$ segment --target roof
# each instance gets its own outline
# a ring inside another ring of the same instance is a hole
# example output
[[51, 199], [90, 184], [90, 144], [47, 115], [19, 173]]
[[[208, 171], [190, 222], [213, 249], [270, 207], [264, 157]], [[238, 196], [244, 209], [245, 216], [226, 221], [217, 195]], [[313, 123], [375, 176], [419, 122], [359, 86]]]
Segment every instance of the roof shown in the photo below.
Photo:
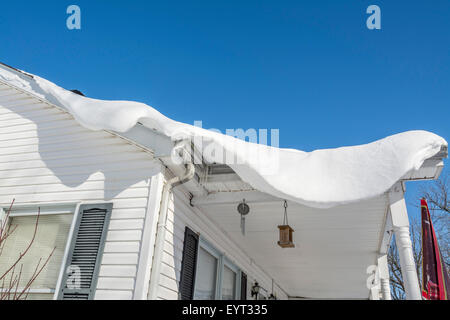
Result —
[[319, 208], [331, 207], [349, 203], [354, 203], [380, 196], [406, 175], [413, 179], [425, 162], [439, 155], [448, 145], [445, 139], [427, 131], [411, 131], [398, 134], [370, 143], [363, 145], [305, 152], [299, 150], [278, 148], [252, 143], [175, 121], [166, 117], [153, 108], [145, 104], [131, 101], [108, 101], [89, 98], [74, 93], [37, 76], [27, 74], [20, 70], [0, 66], [0, 80], [56, 105], [71, 113], [80, 124], [92, 130], [108, 130], [116, 132], [134, 141], [145, 144], [148, 139], [148, 135], [157, 136], [159, 141], [155, 149], [161, 148], [167, 160], [176, 141], [185, 140], [195, 147], [191, 150], [199, 153], [199, 165], [207, 165], [219, 164], [228, 165], [240, 179], [253, 188], [276, 197]]
[[[360, 166], [362, 177], [367, 180], [372, 175], [383, 173], [395, 177], [387, 177], [382, 188], [372, 189], [349, 202], [335, 203], [330, 207], [315, 207], [293, 192], [280, 192], [279, 179], [269, 179], [249, 162], [239, 166], [217, 163], [205, 157], [202, 149], [194, 148], [193, 157], [197, 160], [195, 177], [183, 186], [193, 195], [191, 203], [218, 226], [280, 285], [292, 297], [323, 298], [367, 298], [369, 294], [366, 284], [366, 268], [376, 263], [379, 253], [385, 252], [390, 240], [388, 220], [388, 191], [393, 181], [427, 179], [438, 178], [443, 166], [443, 158], [447, 157], [447, 144], [444, 139], [432, 134], [420, 132], [413, 132], [367, 146], [361, 146], [310, 153], [292, 150], [282, 151], [292, 155], [295, 163], [282, 168], [286, 185], [292, 188], [316, 188], [314, 179], [300, 179], [289, 173], [295, 172], [295, 167], [304, 165], [310, 170], [316, 165], [324, 171], [330, 170], [329, 163], [333, 158], [337, 164], [333, 170], [348, 169], [350, 165]], [[192, 129], [171, 121], [164, 123], [165, 118], [152, 108], [149, 113], [141, 110], [150, 106], [128, 102], [102, 102], [99, 106], [108, 109], [108, 103], [116, 105], [113, 109], [130, 106], [135, 117], [126, 123], [118, 123], [117, 127], [100, 125], [90, 129], [112, 131], [131, 142], [149, 150], [169, 167], [174, 174], [183, 174], [184, 166], [174, 162], [170, 155], [177, 142], [170, 129]], [[98, 100], [91, 100], [62, 89], [37, 77], [0, 64], [0, 82], [72, 113], [82, 125], [89, 127], [93, 123], [85, 124], [82, 112], [73, 104], [86, 102], [98, 104]], [[289, 223], [294, 229], [295, 249], [280, 249], [277, 245], [278, 231], [276, 227], [282, 220], [284, 199], [288, 200]], [[245, 236], [240, 231], [240, 218], [236, 209], [238, 203], [245, 198], [250, 207]], [[361, 166], [362, 159], [354, 158], [356, 149], [361, 149], [356, 154], [364, 160], [375, 155], [375, 163], [379, 162], [379, 167]], [[331, 170], [325, 176], [336, 192], [343, 177], [335, 179]], [[103, 113], [95, 116], [110, 116], [113, 123], [123, 115], [119, 110], [112, 110], [113, 115]], [[351, 174], [351, 182], [359, 186], [362, 180], [356, 179]], [[368, 176], [363, 172], [372, 170]], [[211, 138], [220, 140], [216, 135]]]

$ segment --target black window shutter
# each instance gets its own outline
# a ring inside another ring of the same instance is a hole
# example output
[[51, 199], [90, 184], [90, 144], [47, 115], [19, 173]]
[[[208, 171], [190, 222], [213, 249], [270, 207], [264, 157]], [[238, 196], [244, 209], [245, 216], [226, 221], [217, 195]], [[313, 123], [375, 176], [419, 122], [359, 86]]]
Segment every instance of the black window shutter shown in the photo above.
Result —
[[199, 237], [197, 234], [187, 227], [186, 226], [185, 231], [184, 244], [180, 279], [180, 283], [179, 287], [180, 295], [181, 300], [193, 300], [197, 261], [197, 256], [199, 241]]
[[241, 272], [241, 300], [247, 300], [247, 275], [243, 272]]
[[[113, 204], [107, 204], [81, 205], [79, 211], [73, 234], [67, 259], [64, 268], [64, 273], [58, 296], [59, 300], [92, 300], [95, 294], [100, 266]], [[80, 271], [81, 277], [78, 283], [74, 278], [73, 268]], [[69, 275], [69, 268], [71, 271]]]

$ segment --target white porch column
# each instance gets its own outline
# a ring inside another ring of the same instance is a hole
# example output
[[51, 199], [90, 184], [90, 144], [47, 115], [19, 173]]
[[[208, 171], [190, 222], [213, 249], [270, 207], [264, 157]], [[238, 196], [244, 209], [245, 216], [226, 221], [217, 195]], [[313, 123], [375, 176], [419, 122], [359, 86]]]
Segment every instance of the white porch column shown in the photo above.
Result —
[[377, 286], [370, 288], [370, 300], [380, 300], [379, 297], [379, 287], [375, 287]]
[[389, 272], [387, 260], [387, 254], [386, 254], [379, 256], [378, 261], [379, 275], [381, 287], [381, 291], [382, 299], [385, 300], [391, 300], [390, 286], [389, 279]]
[[396, 243], [399, 255], [402, 275], [404, 283], [406, 298], [408, 300], [421, 300], [421, 294], [417, 275], [415, 262], [413, 256], [412, 244], [410, 236], [408, 215], [406, 205], [404, 198], [404, 190], [402, 182], [397, 182], [392, 188], [389, 193], [391, 220], [392, 218], [392, 224], [395, 235]]

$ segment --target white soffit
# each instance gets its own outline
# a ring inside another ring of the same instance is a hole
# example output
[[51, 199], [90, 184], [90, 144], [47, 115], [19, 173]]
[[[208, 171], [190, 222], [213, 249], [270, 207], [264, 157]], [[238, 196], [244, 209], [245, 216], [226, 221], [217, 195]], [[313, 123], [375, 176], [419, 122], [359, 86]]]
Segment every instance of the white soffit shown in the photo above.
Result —
[[250, 212], [246, 217], [246, 236], [242, 235], [240, 228], [240, 217], [236, 209], [238, 202], [199, 205], [200, 209], [228, 234], [252, 259], [274, 278], [291, 297], [320, 298], [367, 298], [369, 294], [366, 284], [367, 277], [366, 270], [368, 266], [375, 264], [384, 227], [385, 218], [388, 208], [387, 196], [382, 196], [377, 198], [355, 204], [344, 205], [328, 209], [317, 209], [289, 202], [288, 212], [289, 224], [295, 230], [294, 235], [295, 248], [283, 249], [277, 245], [279, 235], [277, 226], [282, 224], [283, 212], [283, 200], [250, 203]]

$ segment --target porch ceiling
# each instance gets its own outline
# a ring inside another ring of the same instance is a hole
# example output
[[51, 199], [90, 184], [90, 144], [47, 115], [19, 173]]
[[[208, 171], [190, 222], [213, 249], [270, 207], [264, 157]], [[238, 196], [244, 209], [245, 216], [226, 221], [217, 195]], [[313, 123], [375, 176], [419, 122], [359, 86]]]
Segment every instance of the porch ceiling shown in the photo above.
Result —
[[246, 218], [246, 236], [242, 235], [240, 229], [240, 218], [236, 208], [239, 202], [239, 193], [236, 193], [236, 201], [197, 204], [199, 208], [207, 215], [257, 263], [292, 297], [319, 298], [368, 298], [369, 292], [366, 286], [366, 269], [376, 261], [388, 206], [387, 195], [363, 202], [326, 209], [316, 209], [289, 202], [288, 213], [289, 223], [294, 230], [295, 248], [283, 249], [278, 246], [278, 225], [282, 223], [283, 207], [283, 200], [274, 201], [273, 197], [268, 196], [268, 201], [249, 202], [250, 212]]

